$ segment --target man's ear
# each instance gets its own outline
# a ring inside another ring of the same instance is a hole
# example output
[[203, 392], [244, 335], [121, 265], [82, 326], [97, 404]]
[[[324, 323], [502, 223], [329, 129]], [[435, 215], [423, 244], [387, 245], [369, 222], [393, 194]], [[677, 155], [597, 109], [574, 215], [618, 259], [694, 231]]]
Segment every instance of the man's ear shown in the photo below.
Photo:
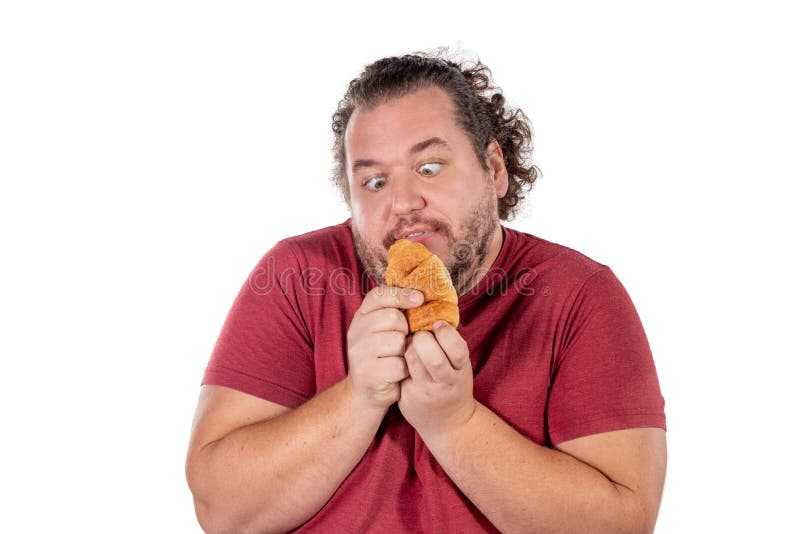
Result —
[[487, 148], [486, 155], [488, 165], [498, 198], [502, 198], [506, 195], [508, 188], [508, 173], [505, 165], [503, 152], [496, 139], [492, 139]]

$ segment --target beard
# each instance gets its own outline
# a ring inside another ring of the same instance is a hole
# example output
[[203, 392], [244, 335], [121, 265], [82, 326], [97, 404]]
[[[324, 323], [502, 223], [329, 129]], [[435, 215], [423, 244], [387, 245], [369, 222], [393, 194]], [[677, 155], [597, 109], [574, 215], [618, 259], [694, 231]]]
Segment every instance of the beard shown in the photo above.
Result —
[[446, 237], [449, 251], [448, 258], [440, 258], [449, 272], [458, 297], [466, 293], [482, 275], [486, 274], [490, 265], [479, 269], [487, 256], [492, 236], [499, 224], [495, 190], [492, 182], [488, 181], [484, 190], [456, 231], [443, 222], [414, 214], [400, 219], [395, 228], [388, 233], [379, 245], [370, 244], [352, 223], [351, 230], [357, 255], [364, 269], [378, 285], [384, 284], [388, 252], [389, 247], [396, 241], [394, 235], [398, 229], [419, 224], [426, 226]]

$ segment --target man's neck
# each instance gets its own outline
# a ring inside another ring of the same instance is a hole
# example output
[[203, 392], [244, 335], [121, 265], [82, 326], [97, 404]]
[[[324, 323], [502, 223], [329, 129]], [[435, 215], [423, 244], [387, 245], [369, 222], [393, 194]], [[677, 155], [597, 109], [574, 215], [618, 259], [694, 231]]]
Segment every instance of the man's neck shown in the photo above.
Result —
[[476, 287], [487, 274], [493, 265], [499, 254], [503, 244], [504, 240], [502, 225], [498, 224], [491, 236], [488, 252], [481, 263], [472, 269], [469, 280], [465, 287], [458, 292], [459, 296], [466, 294]]

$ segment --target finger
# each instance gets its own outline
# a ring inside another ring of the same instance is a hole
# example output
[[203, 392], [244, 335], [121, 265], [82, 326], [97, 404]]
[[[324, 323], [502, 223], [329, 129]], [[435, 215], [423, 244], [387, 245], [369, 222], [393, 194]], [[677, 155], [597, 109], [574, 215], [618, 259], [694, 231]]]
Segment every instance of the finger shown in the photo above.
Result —
[[434, 381], [412, 345], [408, 347], [405, 353], [405, 359], [410, 378], [416, 382], [429, 382]]
[[373, 332], [377, 332], [394, 331], [401, 332], [404, 336], [408, 334], [408, 322], [403, 312], [395, 308], [383, 308], [371, 312], [362, 316], [366, 323], [366, 331]]
[[424, 297], [421, 292], [408, 288], [403, 288], [396, 286], [379, 286], [367, 293], [359, 309], [359, 313], [366, 314], [379, 309], [386, 308], [396, 308], [403, 309], [416, 307], [423, 303]]
[[409, 376], [409, 372], [405, 358], [402, 356], [393, 356], [389, 357], [381, 358], [378, 363], [381, 374], [387, 382], [399, 382], [405, 379]]
[[401, 332], [391, 331], [379, 332], [370, 334], [364, 342], [370, 344], [365, 347], [367, 354], [377, 357], [401, 356], [404, 354], [405, 342], [405, 335]]
[[427, 331], [419, 331], [414, 334], [411, 350], [414, 350], [417, 355], [429, 374], [435, 382], [449, 382], [452, 377], [453, 369], [446, 355], [436, 340], [433, 334]]
[[433, 326], [433, 332], [436, 340], [448, 359], [451, 365], [454, 369], [459, 370], [470, 364], [469, 353], [469, 349], [467, 343], [454, 327], [448, 323], [440, 320], [435, 322]]

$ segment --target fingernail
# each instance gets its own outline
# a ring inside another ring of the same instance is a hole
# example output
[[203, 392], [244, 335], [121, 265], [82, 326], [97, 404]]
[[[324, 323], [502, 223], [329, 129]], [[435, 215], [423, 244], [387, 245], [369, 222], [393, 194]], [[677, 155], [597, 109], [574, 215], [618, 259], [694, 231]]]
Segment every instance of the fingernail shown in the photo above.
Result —
[[436, 320], [433, 325], [433, 329], [436, 330], [444, 326], [445, 322], [441, 320]]
[[419, 304], [423, 302], [423, 294], [417, 291], [413, 291], [410, 296], [409, 299], [412, 304]]

